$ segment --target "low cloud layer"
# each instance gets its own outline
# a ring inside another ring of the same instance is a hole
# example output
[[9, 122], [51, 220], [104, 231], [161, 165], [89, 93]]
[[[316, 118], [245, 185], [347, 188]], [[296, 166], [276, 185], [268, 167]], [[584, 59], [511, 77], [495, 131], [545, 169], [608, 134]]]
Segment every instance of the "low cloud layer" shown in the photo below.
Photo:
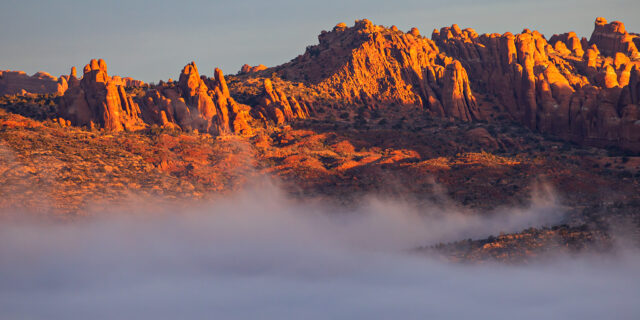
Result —
[[338, 209], [318, 203], [302, 203], [289, 200], [274, 187], [267, 185], [189, 209], [164, 208], [164, 212], [144, 206], [100, 211], [94, 217], [72, 223], [7, 222], [0, 225], [0, 319], [414, 319], [637, 319], [640, 315], [640, 280], [637, 276], [640, 260], [636, 253], [559, 259], [543, 264], [517, 267], [500, 265], [470, 266], [452, 264], [408, 252], [415, 246], [490, 235], [558, 221], [563, 210], [544, 192], [526, 209], [503, 210], [486, 218], [470, 212], [373, 199], [355, 209]]

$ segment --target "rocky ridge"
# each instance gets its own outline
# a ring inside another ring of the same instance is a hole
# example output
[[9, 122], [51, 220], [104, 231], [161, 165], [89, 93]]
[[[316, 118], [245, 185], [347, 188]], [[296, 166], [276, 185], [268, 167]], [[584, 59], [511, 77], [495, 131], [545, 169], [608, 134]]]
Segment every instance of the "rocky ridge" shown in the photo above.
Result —
[[56, 92], [63, 95], [58, 107], [60, 122], [83, 126], [95, 126], [114, 131], [133, 130], [156, 125], [168, 128], [209, 133], [215, 135], [238, 134], [251, 137], [257, 126], [281, 125], [295, 120], [321, 116], [316, 111], [344, 112], [343, 120], [354, 118], [347, 113], [357, 109], [359, 121], [371, 121], [370, 116], [380, 110], [398, 111], [405, 107], [418, 108], [429, 116], [464, 122], [509, 120], [518, 122], [533, 130], [583, 144], [640, 151], [640, 123], [638, 107], [640, 96], [640, 62], [635, 44], [639, 36], [627, 32], [621, 22], [608, 22], [603, 18], [597, 18], [591, 39], [580, 38], [573, 32], [553, 36], [548, 40], [539, 32], [526, 29], [520, 34], [478, 34], [472, 29], [462, 29], [457, 25], [432, 31], [431, 39], [423, 37], [416, 27], [405, 33], [394, 26], [389, 28], [375, 25], [368, 20], [357, 20], [352, 28], [343, 23], [319, 34], [319, 44], [307, 48], [306, 52], [288, 63], [272, 68], [245, 65], [229, 84], [219, 69], [214, 70], [214, 77], [202, 76], [193, 62], [184, 67], [178, 79], [150, 86], [130, 78], [109, 77], [103, 60], [93, 60], [85, 68], [83, 77], [78, 79], [73, 69], [70, 75], [57, 78], [38, 76], [56, 85]]
[[29, 93], [34, 94], [63, 94], [67, 87], [66, 79], [62, 78], [56, 78], [45, 72], [38, 72], [31, 76], [22, 71], [0, 70], [0, 95], [4, 95], [25, 94]]
[[[638, 82], [640, 78], [640, 62], [631, 55], [626, 55], [618, 51], [621, 47], [602, 40], [613, 37], [625, 28], [616, 22], [617, 29], [602, 26], [602, 18], [597, 18], [596, 29], [590, 41], [578, 40], [575, 34], [554, 35], [549, 42], [539, 32], [526, 29], [521, 34], [485, 34], [480, 36], [471, 29], [462, 30], [456, 25], [435, 30], [432, 35], [433, 40], [449, 55], [458, 59], [469, 71], [473, 88], [491, 98], [508, 116], [533, 130], [556, 135], [575, 142], [601, 146], [616, 146], [640, 151], [640, 124], [638, 120]], [[598, 43], [605, 48], [603, 53], [598, 48]], [[588, 46], [585, 52], [582, 46]]]
[[261, 64], [257, 66], [251, 66], [247, 64], [244, 64], [241, 68], [241, 70], [237, 73], [240, 74], [246, 74], [259, 72], [264, 70], [268, 69], [266, 66]]
[[406, 34], [395, 27], [388, 28], [374, 25], [367, 19], [356, 21], [354, 26], [350, 28], [343, 23], [336, 25], [332, 31], [322, 33], [319, 37], [319, 45], [308, 47], [305, 53], [288, 63], [273, 69], [285, 79], [304, 82], [316, 90], [335, 98], [338, 103], [365, 105], [372, 109], [396, 104], [405, 105], [415, 105], [436, 116], [469, 121], [482, 119], [476, 100], [470, 89], [466, 72], [460, 63], [440, 52], [435, 42], [421, 36], [419, 30], [414, 28]]

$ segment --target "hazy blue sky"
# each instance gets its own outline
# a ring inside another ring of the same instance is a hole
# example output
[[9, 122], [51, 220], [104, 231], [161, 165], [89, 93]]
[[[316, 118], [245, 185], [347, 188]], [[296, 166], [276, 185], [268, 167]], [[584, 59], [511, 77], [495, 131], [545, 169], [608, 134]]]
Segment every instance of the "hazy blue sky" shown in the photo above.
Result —
[[457, 23], [462, 27], [473, 27], [479, 32], [520, 32], [524, 26], [538, 30], [549, 36], [558, 32], [575, 31], [582, 36], [590, 36], [595, 17], [602, 16], [610, 20], [621, 20], [626, 24], [627, 30], [640, 32], [640, 22], [637, 18], [640, 7], [640, 0], [584, 0], [580, 1], [554, 0], [523, 1], [515, 0], [451, 0], [446, 2], [426, 0], [324, 0], [304, 1], [300, 0], [172, 1], [117, 0], [103, 1], [79, 0], [37, 1], [31, 0], [0, 0], [0, 69], [22, 70], [32, 73], [41, 70], [57, 75], [66, 74], [72, 64], [81, 67], [94, 57], [101, 57], [106, 60], [111, 74], [130, 76], [147, 81], [155, 81], [177, 76], [184, 65], [192, 60], [196, 61], [202, 73], [211, 74], [214, 67], [219, 67], [226, 73], [236, 73], [243, 63], [273, 66], [290, 60], [303, 52], [306, 46], [317, 43], [317, 36], [321, 30], [330, 30], [338, 21], [352, 25], [355, 19], [368, 18], [376, 24], [396, 25], [404, 31], [414, 26], [430, 37], [432, 29]]

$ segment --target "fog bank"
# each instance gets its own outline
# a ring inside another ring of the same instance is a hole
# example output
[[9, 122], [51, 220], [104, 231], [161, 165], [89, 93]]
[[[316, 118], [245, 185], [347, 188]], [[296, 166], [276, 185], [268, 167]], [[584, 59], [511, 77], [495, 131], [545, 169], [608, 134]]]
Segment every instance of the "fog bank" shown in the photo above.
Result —
[[445, 209], [371, 198], [355, 209], [341, 209], [314, 203], [295, 202], [284, 196], [276, 187], [268, 185], [177, 212], [173, 209], [158, 210], [147, 205], [98, 211], [94, 217], [70, 223], [7, 222], [0, 224], [0, 319], [406, 319], [637, 319], [640, 315], [640, 277], [636, 277], [640, 262], [637, 252], [603, 256], [568, 257], [529, 266], [486, 265], [476, 266], [453, 264], [408, 252], [416, 246], [513, 231], [558, 221], [563, 211], [548, 193], [535, 198], [529, 208], [504, 210], [487, 218], [452, 208]]

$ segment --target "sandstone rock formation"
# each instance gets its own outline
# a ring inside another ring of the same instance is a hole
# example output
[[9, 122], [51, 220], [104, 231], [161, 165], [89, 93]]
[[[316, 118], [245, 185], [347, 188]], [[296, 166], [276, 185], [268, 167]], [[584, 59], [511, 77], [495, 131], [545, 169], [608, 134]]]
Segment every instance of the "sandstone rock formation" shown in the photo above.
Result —
[[127, 87], [138, 88], [147, 86], [148, 85], [144, 82], [140, 80], [134, 79], [130, 77], [125, 77], [121, 79], [124, 81], [124, 85]]
[[231, 96], [221, 69], [215, 69], [214, 78], [208, 78], [200, 75], [194, 61], [183, 68], [177, 83], [166, 86], [160, 86], [148, 91], [145, 96], [141, 98], [145, 120], [150, 123], [155, 123], [171, 127], [178, 126], [186, 130], [196, 130], [216, 134], [225, 134], [233, 132], [244, 135], [250, 135], [252, 130], [248, 122], [250, 119], [248, 106], [237, 103]]
[[614, 56], [618, 51], [633, 58], [640, 58], [640, 54], [634, 40], [635, 36], [631, 35], [627, 32], [623, 23], [619, 21], [614, 21], [608, 24], [606, 18], [598, 17], [595, 22], [595, 27], [588, 44], [596, 44], [602, 54], [609, 56]]
[[279, 125], [297, 118], [298, 119], [304, 119], [309, 117], [310, 113], [310, 109], [308, 105], [303, 102], [301, 103], [296, 100], [295, 97], [287, 97], [283, 91], [275, 88], [270, 79], [264, 79], [263, 84], [263, 92], [258, 104], [258, 105], [254, 107], [254, 113], [258, 113], [258, 118], [263, 119], [268, 119]]
[[146, 83], [140, 80], [137, 80], [130, 77], [124, 77], [124, 78], [117, 76], [112, 76], [111, 79], [114, 84], [129, 88], [140, 88], [145, 87], [148, 85]]
[[466, 121], [478, 120], [482, 118], [475, 98], [471, 90], [467, 73], [458, 60], [448, 64], [445, 70], [443, 87], [442, 92], [442, 105], [447, 106], [444, 110], [446, 116]]
[[134, 130], [144, 127], [144, 123], [140, 117], [140, 108], [126, 92], [122, 83], [121, 79], [113, 79], [108, 76], [106, 63], [103, 59], [98, 60], [94, 59], [84, 67], [84, 75], [79, 82], [75, 76], [75, 68], [72, 69], [67, 81], [71, 85], [63, 96], [60, 107], [61, 116], [75, 125], [98, 126], [111, 131]]
[[335, 98], [338, 104], [362, 104], [372, 107], [396, 105], [416, 105], [433, 114], [467, 121], [484, 118], [479, 110], [469, 86], [466, 72], [461, 64], [441, 53], [434, 42], [421, 36], [419, 30], [414, 28], [406, 34], [395, 28], [390, 29], [374, 25], [366, 19], [356, 21], [354, 26], [349, 28], [344, 24], [339, 24], [330, 32], [323, 31], [319, 38], [319, 45], [308, 47], [305, 53], [292, 61], [274, 69], [285, 79], [303, 82], [322, 92]]
[[31, 76], [28, 76], [25, 72], [21, 71], [0, 70], [0, 95], [7, 95], [31, 93], [34, 94], [63, 94], [67, 87], [65, 80], [56, 78], [45, 72], [38, 72]]
[[[0, 72], [0, 92], [28, 92], [65, 93], [59, 105], [60, 117], [76, 125], [95, 125], [116, 131], [152, 125], [210, 133], [253, 135], [253, 124], [263, 123], [281, 125], [287, 122], [310, 117], [315, 105], [318, 111], [339, 110], [342, 119], [368, 119], [375, 109], [390, 111], [420, 109], [432, 116], [467, 122], [510, 118], [534, 130], [579, 143], [598, 146], [611, 146], [640, 151], [640, 57], [637, 49], [638, 35], [626, 31], [623, 23], [597, 18], [591, 39], [580, 38], [573, 32], [554, 35], [548, 41], [541, 33], [527, 29], [518, 34], [478, 34], [472, 28], [463, 29], [456, 25], [434, 30], [430, 39], [425, 38], [416, 27], [405, 33], [394, 26], [390, 28], [375, 25], [367, 20], [357, 20], [352, 28], [343, 23], [319, 34], [319, 44], [307, 47], [305, 53], [285, 64], [272, 68], [244, 65], [228, 84], [221, 70], [215, 69], [213, 77], [202, 76], [193, 62], [184, 67], [178, 80], [151, 85], [130, 78], [108, 77], [105, 61], [92, 60], [85, 68], [83, 78], [78, 80], [74, 67], [69, 75], [55, 78], [43, 73], [29, 77], [23, 73]], [[478, 135], [484, 132], [471, 131]]]
[[[537, 131], [554, 134], [573, 141], [601, 146], [617, 146], [640, 151], [640, 125], [636, 111], [637, 103], [631, 99], [633, 88], [630, 84], [636, 76], [638, 62], [633, 62], [628, 48], [617, 45], [611, 39], [618, 41], [619, 37], [610, 38], [605, 32], [621, 32], [620, 23], [615, 23], [610, 28], [599, 19], [590, 45], [582, 55], [583, 42], [572, 33], [554, 36], [550, 44], [539, 32], [526, 29], [516, 36], [510, 33], [477, 35], [472, 29], [461, 30], [456, 25], [433, 32], [432, 38], [441, 49], [453, 58], [459, 59], [470, 75], [471, 85], [477, 94], [483, 94], [495, 100], [510, 117]], [[606, 47], [605, 52], [613, 54], [616, 59], [602, 56], [600, 46]], [[620, 53], [623, 48], [627, 54]]]
[[558, 35], [554, 35], [550, 38], [549, 43], [553, 45], [555, 51], [562, 55], [574, 55], [575, 57], [582, 58], [584, 54], [583, 42], [586, 43], [586, 39], [584, 37], [582, 40], [578, 38], [575, 32], [571, 32]]
[[241, 70], [237, 73], [240, 74], [245, 74], [254, 73], [268, 69], [267, 68], [267, 67], [261, 64], [257, 66], [251, 66], [247, 64], [244, 64], [241, 68]]

